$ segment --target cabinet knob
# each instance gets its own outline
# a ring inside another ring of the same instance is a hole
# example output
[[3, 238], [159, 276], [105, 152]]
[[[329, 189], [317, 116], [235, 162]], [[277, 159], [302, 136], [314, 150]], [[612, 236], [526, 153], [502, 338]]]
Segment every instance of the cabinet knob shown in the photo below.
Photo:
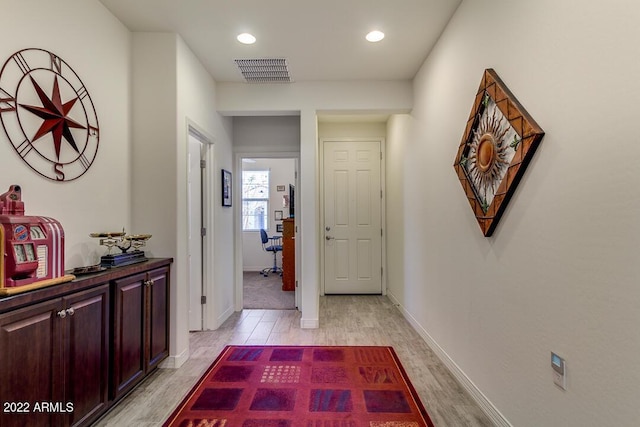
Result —
[[66, 310], [66, 312], [69, 316], [73, 316], [75, 313], [75, 312], [74, 308], [70, 308]]
[[148, 280], [143, 283], [148, 287], [154, 284], [154, 280]]
[[61, 318], [65, 318], [67, 314], [65, 310], [60, 310], [62, 311], [57, 312], [57, 316]]

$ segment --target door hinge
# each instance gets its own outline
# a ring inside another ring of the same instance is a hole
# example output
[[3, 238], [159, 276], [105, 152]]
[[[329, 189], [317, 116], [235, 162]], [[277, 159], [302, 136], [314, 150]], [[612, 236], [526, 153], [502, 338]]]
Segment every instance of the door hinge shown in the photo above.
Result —
[[206, 235], [206, 228], [201, 228], [201, 237], [205, 237]]
[[294, 177], [297, 181], [298, 176], [298, 172], [296, 170], [294, 173]]
[[206, 160], [200, 160], [200, 165], [201, 169], [205, 169], [206, 167]]
[[381, 229], [381, 237], [383, 237], [383, 229]]
[[202, 305], [206, 304], [207, 300], [206, 302], [206, 296], [201, 296], [201, 305]]
[[298, 282], [296, 279], [295, 284], [296, 289], [298, 286]]
[[383, 155], [381, 151], [380, 153], [380, 160], [384, 159], [383, 158]]
[[383, 192], [384, 191], [380, 190], [380, 198], [383, 199]]
[[381, 267], [381, 277], [383, 277], [383, 267]]

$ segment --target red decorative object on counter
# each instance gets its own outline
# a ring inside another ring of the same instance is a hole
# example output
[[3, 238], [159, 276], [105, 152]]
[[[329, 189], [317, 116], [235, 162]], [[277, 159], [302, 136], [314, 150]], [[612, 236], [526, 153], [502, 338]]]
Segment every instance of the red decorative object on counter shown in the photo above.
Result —
[[6, 193], [0, 195], [0, 266], [0, 296], [10, 295], [73, 280], [76, 276], [64, 274], [64, 231], [60, 223], [55, 219], [39, 216], [25, 216], [20, 186], [12, 185]]

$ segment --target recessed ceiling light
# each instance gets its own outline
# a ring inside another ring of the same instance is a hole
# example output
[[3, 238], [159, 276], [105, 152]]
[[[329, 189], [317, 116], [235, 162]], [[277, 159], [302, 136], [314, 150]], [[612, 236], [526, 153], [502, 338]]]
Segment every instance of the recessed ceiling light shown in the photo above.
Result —
[[241, 43], [246, 44], [252, 44], [256, 42], [256, 38], [252, 35], [248, 33], [242, 33], [237, 36], [237, 40]]
[[385, 35], [382, 31], [375, 30], [370, 32], [366, 35], [366, 39], [370, 42], [378, 42], [384, 39]]

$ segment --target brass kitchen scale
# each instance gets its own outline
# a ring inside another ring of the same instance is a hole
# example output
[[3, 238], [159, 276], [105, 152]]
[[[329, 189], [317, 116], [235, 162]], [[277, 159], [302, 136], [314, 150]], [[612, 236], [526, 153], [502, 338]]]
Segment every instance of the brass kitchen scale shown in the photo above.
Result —
[[[108, 253], [102, 256], [100, 264], [103, 267], [109, 268], [138, 263], [147, 260], [145, 254], [140, 248], [144, 247], [152, 235], [148, 234], [143, 234], [127, 235], [123, 228], [123, 232], [113, 232], [91, 233], [90, 237], [100, 239], [99, 244], [108, 248]], [[121, 253], [112, 253], [115, 247], [121, 250]]]

